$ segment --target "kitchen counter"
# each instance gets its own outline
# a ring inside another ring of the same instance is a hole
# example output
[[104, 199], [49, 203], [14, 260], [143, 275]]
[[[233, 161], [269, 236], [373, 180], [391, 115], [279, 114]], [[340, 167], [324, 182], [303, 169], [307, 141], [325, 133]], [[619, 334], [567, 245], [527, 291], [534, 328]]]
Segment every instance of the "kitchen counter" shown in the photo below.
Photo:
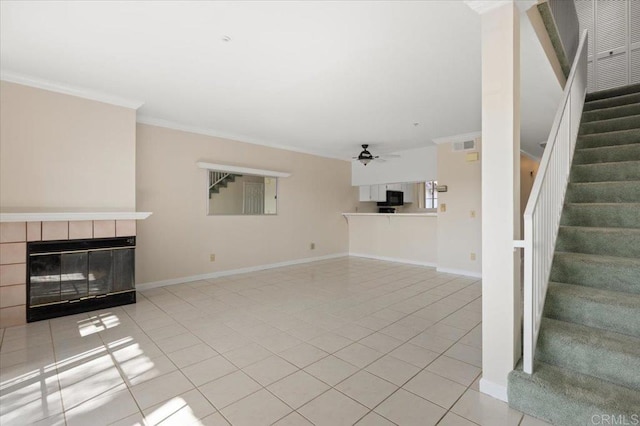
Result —
[[428, 266], [437, 266], [437, 213], [343, 213], [349, 228], [349, 251], [352, 256], [356, 256]]
[[417, 217], [437, 217], [437, 213], [342, 213], [342, 215], [346, 217], [353, 216], [405, 216], [412, 217], [410, 216]]

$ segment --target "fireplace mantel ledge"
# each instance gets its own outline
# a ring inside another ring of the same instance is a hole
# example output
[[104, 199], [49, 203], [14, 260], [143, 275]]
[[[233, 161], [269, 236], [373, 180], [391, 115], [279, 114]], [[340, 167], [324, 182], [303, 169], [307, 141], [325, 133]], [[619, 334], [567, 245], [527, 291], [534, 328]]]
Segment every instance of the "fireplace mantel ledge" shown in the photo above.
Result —
[[119, 220], [143, 220], [149, 217], [153, 213], [149, 212], [19, 212], [13, 213], [0, 213], [0, 223], [9, 222], [21, 222], [62, 221]]

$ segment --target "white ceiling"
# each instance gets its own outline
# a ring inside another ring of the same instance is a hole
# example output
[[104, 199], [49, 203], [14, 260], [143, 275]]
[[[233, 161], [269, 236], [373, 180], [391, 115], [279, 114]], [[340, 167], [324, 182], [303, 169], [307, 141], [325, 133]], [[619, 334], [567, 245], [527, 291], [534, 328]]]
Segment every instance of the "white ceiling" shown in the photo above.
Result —
[[[1, 1], [0, 54], [3, 75], [22, 76], [145, 102], [138, 111], [139, 121], [168, 124], [243, 141], [283, 147], [345, 159], [357, 154], [361, 143], [369, 143], [376, 154], [431, 145], [434, 138], [478, 131], [481, 125], [480, 16], [460, 1], [360, 1], [328, 2], [302, 1], [182, 2], [172, 1], [86, 2]], [[522, 14], [522, 146], [533, 155], [540, 155], [538, 144], [546, 138], [561, 91], [526, 17]]]

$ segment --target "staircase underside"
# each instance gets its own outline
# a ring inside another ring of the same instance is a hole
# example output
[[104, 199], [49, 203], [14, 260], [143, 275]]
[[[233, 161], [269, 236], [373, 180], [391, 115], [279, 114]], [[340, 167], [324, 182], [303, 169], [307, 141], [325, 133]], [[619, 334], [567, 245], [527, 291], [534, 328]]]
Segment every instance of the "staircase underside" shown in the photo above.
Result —
[[558, 425], [592, 424], [592, 416], [611, 415], [627, 421], [640, 420], [640, 84], [587, 95], [561, 221], [535, 356], [534, 374], [523, 373], [521, 365], [510, 374], [508, 388], [509, 404], [514, 408]]

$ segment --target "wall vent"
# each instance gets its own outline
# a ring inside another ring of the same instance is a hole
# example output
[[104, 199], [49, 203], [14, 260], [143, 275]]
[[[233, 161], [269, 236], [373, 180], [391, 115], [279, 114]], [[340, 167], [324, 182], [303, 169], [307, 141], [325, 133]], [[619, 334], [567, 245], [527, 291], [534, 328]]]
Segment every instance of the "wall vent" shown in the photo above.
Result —
[[475, 150], [476, 148], [476, 141], [474, 140], [467, 140], [469, 141], [464, 141], [454, 142], [453, 145], [453, 151], [466, 151]]

